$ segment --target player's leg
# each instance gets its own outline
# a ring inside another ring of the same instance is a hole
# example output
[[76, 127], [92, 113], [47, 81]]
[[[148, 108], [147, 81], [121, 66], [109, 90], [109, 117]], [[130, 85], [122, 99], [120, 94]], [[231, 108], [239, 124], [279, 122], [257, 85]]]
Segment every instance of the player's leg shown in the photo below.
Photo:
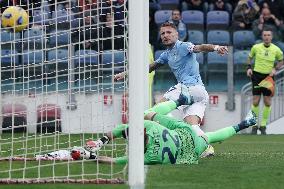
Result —
[[263, 106], [262, 119], [260, 124], [260, 128], [259, 128], [261, 132], [261, 134], [266, 135], [266, 127], [267, 123], [271, 110], [271, 98], [270, 94], [268, 95], [267, 93], [263, 93], [264, 107]]
[[[208, 102], [208, 98], [209, 98], [208, 94], [204, 87], [205, 86], [192, 86], [194, 87], [189, 87], [189, 89], [195, 100], [199, 99], [200, 100], [195, 103], [194, 103], [190, 106], [183, 109], [180, 108], [184, 116], [184, 121], [190, 124], [192, 128], [195, 132], [200, 138], [201, 142], [198, 142], [198, 144], [196, 147], [197, 151], [202, 152], [204, 153], [200, 154], [199, 152], [200, 157], [205, 157], [212, 156], [216, 153], [214, 153], [214, 148], [210, 145], [209, 145], [205, 143], [204, 145], [204, 138], [207, 142], [207, 137], [204, 132], [200, 127], [201, 120], [203, 119], [206, 106]], [[206, 148], [204, 151], [204, 147]]]
[[203, 119], [206, 106], [208, 102], [209, 97], [207, 92], [204, 86], [198, 85], [196, 86], [189, 86], [188, 89], [189, 90], [191, 95], [192, 95], [193, 101], [194, 102], [191, 106], [185, 107], [180, 107], [178, 108], [182, 113], [185, 116], [183, 117], [185, 122], [190, 124], [195, 131], [199, 136], [204, 135], [204, 132], [199, 128], [202, 119]]
[[[259, 112], [259, 104], [261, 97], [261, 92], [260, 94], [259, 89], [254, 89], [253, 93], [256, 95], [253, 95], [253, 103], [251, 109], [256, 115], [256, 116], [258, 120]], [[251, 134], [256, 135], [257, 133], [258, 127], [256, 122], [256, 126], [255, 124], [252, 128]]]
[[[184, 90], [178, 90], [181, 92], [177, 92], [179, 91], [174, 89], [175, 90], [174, 94], [175, 95], [171, 97], [170, 96], [168, 101], [165, 101], [155, 105], [155, 106], [149, 109], [144, 112], [145, 118], [147, 120], [152, 120], [155, 114], [166, 115], [177, 108], [178, 106], [185, 105], [187, 106], [193, 104], [193, 98], [190, 93], [186, 87], [187, 86], [183, 86], [180, 88], [184, 87]], [[174, 91], [169, 91], [172, 92]]]
[[[259, 104], [261, 97], [262, 91], [260, 86], [258, 84], [267, 76], [264, 76], [256, 72], [253, 72], [253, 74], [251, 78], [252, 84], [252, 89], [253, 101], [251, 109], [256, 115], [256, 116], [258, 120], [259, 112]], [[258, 126], [256, 122], [256, 125], [252, 127], [252, 129], [251, 134], [255, 135], [257, 134]]]
[[205, 133], [209, 144], [218, 142], [223, 141], [231, 137], [240, 131], [256, 124], [256, 117], [254, 113], [255, 112], [250, 111], [246, 117], [244, 121], [241, 122], [237, 125], [220, 129], [214, 132], [209, 132]]
[[145, 111], [145, 113], [144, 111], [145, 119], [150, 120], [153, 115], [157, 113], [163, 115], [165, 115], [169, 113], [177, 108], [177, 102], [170, 100], [168, 101], [162, 102]]
[[172, 111], [178, 107], [180, 105], [182, 105], [187, 102], [186, 101], [181, 99], [185, 98], [183, 97], [185, 96], [181, 95], [179, 100], [175, 101], [171, 100], [164, 102], [158, 104], [148, 110], [144, 112], [144, 119], [147, 120], [151, 120], [157, 122], [163, 126], [172, 130], [180, 126], [180, 124], [185, 124], [183, 121], [164, 115]]
[[91, 152], [95, 152], [99, 150], [105, 145], [109, 143], [110, 141], [115, 139], [116, 138], [120, 138], [122, 137], [127, 138], [128, 134], [128, 125], [126, 124], [118, 124], [113, 130], [102, 137], [101, 138], [94, 141], [95, 140], [91, 140], [87, 141], [84, 148], [89, 151]]

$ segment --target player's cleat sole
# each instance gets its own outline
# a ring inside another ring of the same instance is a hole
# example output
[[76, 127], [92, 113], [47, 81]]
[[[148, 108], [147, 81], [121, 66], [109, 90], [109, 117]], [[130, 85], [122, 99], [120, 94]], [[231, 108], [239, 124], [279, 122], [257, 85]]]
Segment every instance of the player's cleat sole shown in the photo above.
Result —
[[200, 159], [201, 158], [211, 157], [215, 155], [215, 152], [213, 146], [209, 144], [207, 147], [207, 149], [200, 155]]

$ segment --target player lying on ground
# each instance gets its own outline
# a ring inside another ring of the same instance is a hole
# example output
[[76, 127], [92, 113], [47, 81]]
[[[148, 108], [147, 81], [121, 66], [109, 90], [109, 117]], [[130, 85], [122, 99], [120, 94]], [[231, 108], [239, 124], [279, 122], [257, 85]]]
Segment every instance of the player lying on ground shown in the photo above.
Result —
[[[191, 125], [167, 116], [165, 115], [181, 105], [188, 105], [192, 104], [192, 100], [189, 101], [185, 96], [181, 94], [179, 99], [176, 101], [171, 100], [158, 104], [145, 112], [144, 131], [144, 164], [197, 164], [199, 158], [206, 149], [209, 144], [222, 141], [229, 138], [238, 132], [255, 124], [256, 120], [255, 114], [250, 111], [245, 120], [234, 126], [228, 127], [212, 132], [208, 132], [202, 136], [198, 136], [191, 126]], [[96, 152], [101, 149], [101, 147], [110, 141], [122, 137], [127, 138], [128, 128], [128, 124], [120, 124], [111, 132], [96, 141], [88, 141], [85, 148], [73, 149], [71, 154], [74, 159], [87, 159], [90, 157], [96, 158]], [[97, 157], [98, 161], [106, 163], [112, 163], [123, 164], [127, 162], [127, 156], [123, 157], [114, 158], [106, 157]]]

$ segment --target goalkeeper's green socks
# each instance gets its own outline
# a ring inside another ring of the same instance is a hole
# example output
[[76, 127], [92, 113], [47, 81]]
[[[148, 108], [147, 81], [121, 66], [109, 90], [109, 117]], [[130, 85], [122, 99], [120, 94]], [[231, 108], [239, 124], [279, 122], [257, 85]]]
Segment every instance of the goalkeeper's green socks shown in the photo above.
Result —
[[215, 132], [211, 132], [205, 133], [208, 138], [208, 142], [209, 144], [212, 143], [219, 142], [231, 137], [237, 133], [238, 132], [251, 126], [251, 124], [246, 121], [248, 120], [245, 120], [243, 121], [237, 125], [229, 127], [224, 128], [216, 131]]
[[158, 113], [162, 115], [165, 115], [169, 113], [175, 109], [177, 108], [177, 106], [176, 102], [175, 102], [171, 100], [163, 102], [157, 104], [153, 107], [149, 109], [144, 112], [144, 115], [147, 115], [149, 113], [154, 112]]
[[264, 127], [268, 124], [267, 123], [271, 110], [271, 106], [265, 106], [263, 107], [262, 120], [260, 126], [263, 127]]
[[229, 138], [236, 134], [236, 129], [235, 131], [234, 127], [225, 127], [227, 128], [220, 129], [214, 132], [209, 132], [205, 133], [208, 138], [208, 142], [209, 144], [219, 142], [224, 141], [224, 140]]

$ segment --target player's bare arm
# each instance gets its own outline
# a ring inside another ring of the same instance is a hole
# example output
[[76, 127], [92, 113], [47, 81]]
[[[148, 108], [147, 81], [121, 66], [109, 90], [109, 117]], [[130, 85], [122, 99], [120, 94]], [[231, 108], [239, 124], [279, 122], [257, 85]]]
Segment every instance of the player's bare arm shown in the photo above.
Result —
[[223, 55], [228, 54], [228, 47], [226, 46], [222, 46], [210, 44], [203, 44], [199, 45], [195, 45], [194, 50], [193, 48], [193, 52], [197, 53], [202, 52], [211, 52], [216, 51], [218, 54]]
[[149, 64], [149, 73], [150, 73], [155, 70], [162, 66], [162, 64], [159, 64], [155, 62], [151, 64]]
[[[114, 80], [117, 81], [124, 79], [126, 76], [127, 78], [127, 72], [125, 71], [120, 73], [119, 73], [115, 75], [114, 76]], [[162, 66], [162, 64], [159, 64], [155, 62], [151, 64], [149, 64], [149, 73], [150, 73], [155, 70]]]
[[123, 79], [127, 76], [127, 72], [125, 71], [120, 73], [119, 73], [115, 75], [114, 76], [114, 81], [118, 81]]

